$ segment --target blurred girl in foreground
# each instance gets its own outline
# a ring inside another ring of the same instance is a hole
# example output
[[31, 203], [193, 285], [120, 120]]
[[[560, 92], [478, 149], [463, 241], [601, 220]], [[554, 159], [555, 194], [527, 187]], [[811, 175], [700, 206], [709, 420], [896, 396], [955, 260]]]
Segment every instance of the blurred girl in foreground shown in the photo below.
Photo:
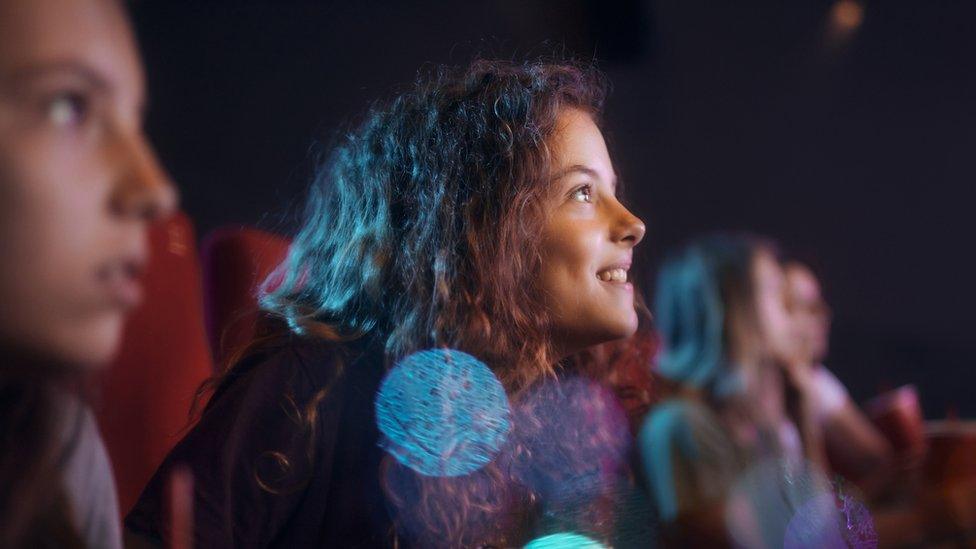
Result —
[[0, 547], [120, 547], [118, 511], [111, 470], [90, 410], [63, 388], [74, 378], [107, 364], [119, 343], [125, 313], [139, 301], [141, 291], [136, 277], [147, 260], [147, 224], [174, 208], [174, 193], [141, 130], [145, 95], [142, 70], [129, 24], [119, 4], [111, 0], [0, 0], [0, 305], [0, 345], [4, 354], [0, 374]]

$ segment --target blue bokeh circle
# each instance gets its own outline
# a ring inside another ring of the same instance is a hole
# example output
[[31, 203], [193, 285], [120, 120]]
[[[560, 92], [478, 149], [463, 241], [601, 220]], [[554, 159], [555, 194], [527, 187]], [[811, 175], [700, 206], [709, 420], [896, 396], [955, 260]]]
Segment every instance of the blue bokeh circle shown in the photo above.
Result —
[[509, 401], [502, 384], [484, 363], [467, 353], [450, 349], [430, 349], [409, 355], [400, 361], [390, 370], [380, 386], [376, 401], [376, 420], [382, 435], [381, 446], [401, 463], [426, 476], [452, 477], [470, 474], [492, 461], [506, 441], [511, 426]]

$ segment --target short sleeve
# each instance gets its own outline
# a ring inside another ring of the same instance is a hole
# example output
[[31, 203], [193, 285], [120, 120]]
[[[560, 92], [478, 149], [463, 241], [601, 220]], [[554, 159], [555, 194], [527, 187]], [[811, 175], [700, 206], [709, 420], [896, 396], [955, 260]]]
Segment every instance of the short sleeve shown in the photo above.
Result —
[[[164, 460], [126, 520], [126, 527], [138, 534], [156, 541], [167, 541], [166, 485], [174, 468], [184, 466], [193, 474], [193, 493], [194, 542], [197, 547], [260, 547], [273, 545], [303, 500], [312, 479], [330, 479], [336, 427], [342, 404], [341, 393], [327, 394], [315, 408], [314, 437], [307, 427], [307, 406], [328, 383], [311, 378], [300, 355], [287, 348], [255, 365], [244, 368], [216, 392], [199, 421]], [[337, 376], [333, 357], [331, 365], [316, 364], [317, 372], [333, 369], [332, 377]]]
[[814, 370], [814, 381], [817, 393], [818, 420], [822, 423], [838, 412], [845, 404], [849, 399], [848, 392], [841, 382], [825, 367], [821, 365]]
[[64, 488], [78, 532], [87, 546], [109, 549], [122, 548], [121, 532], [116, 488], [109, 458], [92, 412], [88, 407], [73, 397], [68, 397], [63, 407], [68, 437], [61, 468]]

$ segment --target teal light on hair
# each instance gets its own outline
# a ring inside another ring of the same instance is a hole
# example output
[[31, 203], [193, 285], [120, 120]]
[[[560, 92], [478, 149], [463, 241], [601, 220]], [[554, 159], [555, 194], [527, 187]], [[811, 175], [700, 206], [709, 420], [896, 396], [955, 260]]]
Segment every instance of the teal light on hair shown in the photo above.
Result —
[[659, 365], [659, 372], [669, 379], [700, 387], [712, 381], [718, 373], [723, 356], [723, 329], [725, 318], [725, 311], [714, 275], [706, 257], [698, 247], [691, 247], [678, 256], [672, 259], [662, 268], [658, 283], [655, 315], [658, 329], [664, 339]]
[[[661, 337], [662, 351], [658, 367], [662, 376], [686, 386], [704, 390], [710, 395], [720, 399], [743, 390], [741, 375], [731, 358], [730, 325], [733, 317], [754, 319], [753, 259], [762, 249], [775, 250], [774, 245], [757, 237], [735, 234], [715, 234], [697, 239], [666, 260], [658, 277], [655, 299], [655, 321]], [[751, 331], [758, 326], [748, 326]]]
[[658, 507], [659, 516], [666, 521], [674, 520], [678, 513], [678, 498], [673, 471], [672, 455], [697, 456], [697, 449], [690, 431], [681, 427], [687, 420], [688, 410], [685, 405], [676, 401], [667, 401], [660, 404], [654, 413], [648, 416], [638, 434], [638, 445], [648, 483]]

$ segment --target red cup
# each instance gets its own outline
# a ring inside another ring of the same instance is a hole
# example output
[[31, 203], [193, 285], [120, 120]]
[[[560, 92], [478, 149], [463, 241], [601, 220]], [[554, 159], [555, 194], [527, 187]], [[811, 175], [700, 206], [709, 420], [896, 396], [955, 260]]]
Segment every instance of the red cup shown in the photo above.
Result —
[[896, 453], [904, 457], [919, 457], [925, 454], [926, 448], [925, 428], [917, 391], [914, 385], [906, 385], [882, 394], [868, 402], [864, 408], [867, 415], [883, 435], [888, 439]]

